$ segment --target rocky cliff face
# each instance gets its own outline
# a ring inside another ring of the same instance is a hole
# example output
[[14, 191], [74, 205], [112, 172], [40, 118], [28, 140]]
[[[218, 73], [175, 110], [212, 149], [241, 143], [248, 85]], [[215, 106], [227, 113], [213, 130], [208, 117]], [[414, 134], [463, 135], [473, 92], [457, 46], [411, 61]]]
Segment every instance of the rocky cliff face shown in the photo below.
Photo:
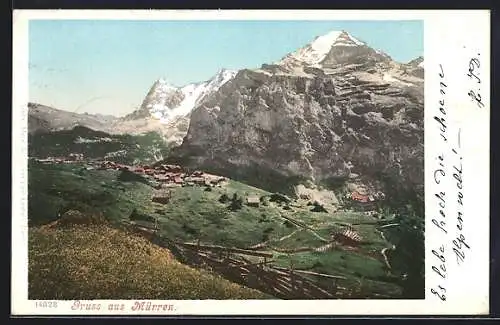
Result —
[[225, 84], [193, 111], [187, 135], [177, 152], [179, 156], [190, 157], [191, 164], [217, 170], [225, 174], [269, 187], [280, 183], [279, 179], [308, 180], [317, 183], [337, 184], [350, 179], [361, 178], [366, 182], [378, 187], [383, 174], [411, 186], [418, 187], [423, 185], [423, 70], [418, 64], [401, 64], [393, 61], [387, 54], [373, 49], [345, 32], [333, 32], [316, 40], [274, 64], [264, 65], [258, 70], [240, 70], [233, 79]]
[[126, 116], [113, 124], [112, 128], [115, 133], [124, 133], [139, 134], [152, 131], [161, 134], [168, 143], [179, 145], [187, 132], [189, 124], [191, 111], [198, 105], [199, 105], [207, 98], [235, 76], [236, 71], [222, 69], [215, 74], [212, 78], [204, 82], [194, 83], [181, 87], [176, 87], [167, 83], [164, 79], [160, 79], [155, 82], [144, 99], [139, 109]]

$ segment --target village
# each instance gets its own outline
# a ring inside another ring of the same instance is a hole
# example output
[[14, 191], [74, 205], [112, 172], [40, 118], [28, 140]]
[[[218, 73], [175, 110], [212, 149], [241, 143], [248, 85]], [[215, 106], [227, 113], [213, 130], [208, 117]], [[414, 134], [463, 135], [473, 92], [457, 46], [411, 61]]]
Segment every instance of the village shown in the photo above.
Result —
[[142, 176], [150, 180], [155, 181], [155, 189], [183, 186], [192, 186], [197, 185], [210, 187], [217, 186], [221, 186], [223, 182], [227, 181], [227, 178], [220, 176], [210, 174], [200, 171], [189, 171], [177, 165], [159, 164], [154, 166], [146, 165], [137, 165], [133, 166], [107, 160], [103, 160], [91, 159], [85, 160], [83, 154], [71, 154], [67, 157], [50, 157], [42, 159], [35, 159], [37, 162], [47, 164], [67, 164], [86, 163], [86, 170], [115, 170], [131, 172]]
[[[108, 160], [92, 159], [85, 159], [83, 154], [75, 153], [71, 153], [66, 157], [49, 157], [42, 159], [35, 159], [37, 162], [47, 164], [68, 164], [85, 163], [87, 170], [116, 170], [134, 173], [141, 176], [150, 181], [150, 183], [156, 190], [152, 197], [152, 201], [164, 204], [168, 203], [171, 193], [166, 189], [170, 188], [191, 186], [222, 187], [229, 180], [225, 177], [211, 174], [199, 170], [191, 171], [178, 165], [167, 164], [139, 165], [132, 166]], [[377, 217], [377, 203], [381, 202], [385, 200], [385, 194], [379, 191], [371, 193], [362, 189], [347, 193], [344, 198], [345, 208], [363, 212], [367, 215]], [[246, 199], [246, 205], [250, 206], [257, 207], [261, 204], [259, 196], [253, 195], [249, 195]], [[291, 199], [284, 195], [276, 193], [271, 197], [275, 200], [282, 203], [290, 203]], [[323, 211], [324, 209], [318, 209], [319, 203], [318, 201], [312, 211]]]

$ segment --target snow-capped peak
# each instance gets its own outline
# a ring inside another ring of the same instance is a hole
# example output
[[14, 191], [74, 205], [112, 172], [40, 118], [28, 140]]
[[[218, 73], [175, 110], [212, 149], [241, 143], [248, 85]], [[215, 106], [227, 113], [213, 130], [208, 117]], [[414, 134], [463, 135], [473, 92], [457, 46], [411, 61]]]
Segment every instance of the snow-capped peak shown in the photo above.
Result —
[[312, 49], [325, 55], [326, 55], [332, 46], [357, 46], [365, 44], [356, 39], [346, 32], [344, 31], [332, 31], [324, 35], [318, 37], [309, 45]]
[[177, 88], [173, 85], [169, 83], [169, 82], [162, 78], [158, 79], [155, 83], [157, 87], [161, 87], [167, 89], [173, 89]]
[[209, 80], [205, 82], [208, 86], [206, 87], [209, 92], [214, 92], [217, 90], [224, 84], [230, 80], [233, 79], [237, 72], [238, 71], [222, 69], [218, 71], [216, 75]]
[[188, 115], [194, 108], [210, 95], [216, 91], [235, 76], [237, 71], [221, 69], [210, 79], [206, 81], [198, 83], [194, 83], [181, 87], [174, 87], [163, 79], [157, 80], [148, 94], [142, 106], [154, 117], [165, 123], [172, 121], [175, 117]]
[[217, 73], [213, 78], [208, 81], [211, 82], [222, 85], [231, 79], [236, 75], [237, 71], [233, 70], [222, 69], [217, 72]]
[[288, 56], [296, 60], [312, 65], [320, 63], [326, 56], [333, 47], [353, 47], [365, 45], [366, 44], [358, 40], [345, 31], [332, 31], [322, 36], [316, 37], [311, 43]]

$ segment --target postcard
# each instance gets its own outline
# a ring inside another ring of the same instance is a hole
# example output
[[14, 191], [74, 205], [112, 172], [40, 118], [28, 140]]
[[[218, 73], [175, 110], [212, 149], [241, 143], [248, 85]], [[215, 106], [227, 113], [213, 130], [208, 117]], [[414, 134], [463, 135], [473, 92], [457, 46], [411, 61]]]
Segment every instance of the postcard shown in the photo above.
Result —
[[484, 315], [489, 313], [489, 213], [490, 16], [487, 10], [356, 11], [134, 10], [15, 10], [13, 14], [12, 303], [12, 315], [369, 315]]

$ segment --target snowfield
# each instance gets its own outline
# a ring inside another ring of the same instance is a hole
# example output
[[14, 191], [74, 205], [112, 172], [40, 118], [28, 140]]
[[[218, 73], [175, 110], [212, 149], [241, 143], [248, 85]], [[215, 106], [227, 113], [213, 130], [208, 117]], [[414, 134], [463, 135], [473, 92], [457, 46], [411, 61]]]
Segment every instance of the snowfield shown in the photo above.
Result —
[[365, 45], [365, 44], [344, 31], [332, 31], [324, 35], [317, 37], [313, 42], [286, 57], [284, 60], [290, 59], [299, 61], [308, 65], [315, 65], [323, 61], [330, 50], [336, 46], [343, 46], [352, 47]]
[[[215, 92], [236, 75], [237, 71], [221, 69], [212, 79], [204, 82], [189, 84], [183, 87], [177, 88], [167, 83], [162, 79], [158, 80], [153, 87], [152, 91], [142, 106], [148, 108], [151, 115], [165, 124], [170, 122], [177, 117], [186, 116], [199, 104], [211, 94]], [[174, 96], [178, 96], [178, 98], [182, 98], [177, 105], [168, 105], [168, 100], [174, 98]]]

